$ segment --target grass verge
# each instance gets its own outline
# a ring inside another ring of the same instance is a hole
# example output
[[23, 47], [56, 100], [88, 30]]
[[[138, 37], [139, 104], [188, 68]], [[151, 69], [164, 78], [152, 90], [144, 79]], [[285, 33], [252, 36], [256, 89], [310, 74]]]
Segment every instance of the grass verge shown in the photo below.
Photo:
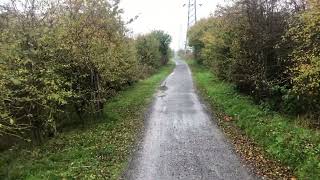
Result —
[[246, 135], [262, 148], [265, 153], [271, 158], [281, 162], [284, 165], [289, 166], [298, 179], [320, 179], [320, 135], [318, 131], [301, 127], [295, 124], [293, 120], [277, 113], [268, 111], [259, 106], [254, 104], [252, 100], [248, 97], [240, 94], [235, 90], [233, 85], [220, 80], [209, 70], [204, 67], [198, 65], [193, 61], [189, 61], [189, 63], [193, 72], [193, 76], [198, 89], [205, 100], [217, 111], [221, 113], [222, 112], [227, 115], [226, 121], [231, 122], [241, 129]]
[[76, 129], [62, 133], [41, 146], [24, 150], [11, 150], [4, 152], [0, 155], [0, 179], [118, 179], [127, 164], [128, 157], [132, 150], [144, 123], [144, 119], [143, 115], [147, 106], [152, 101], [152, 96], [159, 84], [173, 69], [173, 65], [169, 65], [164, 67], [156, 74], [145, 80], [139, 82], [126, 90], [121, 92], [109, 101], [105, 108], [104, 112], [105, 116], [101, 122], [94, 123], [83, 129]]

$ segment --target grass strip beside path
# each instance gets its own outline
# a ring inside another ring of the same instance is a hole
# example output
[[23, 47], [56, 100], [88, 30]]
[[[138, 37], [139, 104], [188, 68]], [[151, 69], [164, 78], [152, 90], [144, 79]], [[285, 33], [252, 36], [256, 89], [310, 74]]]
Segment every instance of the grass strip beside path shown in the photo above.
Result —
[[144, 114], [148, 105], [152, 100], [156, 89], [160, 83], [173, 69], [173, 65], [171, 64], [162, 68], [159, 72], [147, 79], [143, 80], [123, 91], [113, 98], [108, 101], [104, 111], [105, 116], [102, 121], [88, 125], [85, 129], [78, 128], [70, 131], [62, 133], [41, 146], [35, 148], [24, 150], [15, 150], [3, 152], [0, 156], [0, 179], [96, 179], [118, 179], [127, 164], [128, 158], [132, 151], [140, 131], [143, 127], [144, 121]]
[[208, 69], [202, 66], [198, 65], [193, 61], [189, 61], [189, 63], [193, 72], [193, 77], [198, 89], [203, 97], [216, 111], [221, 112], [227, 115], [225, 122], [230, 121], [238, 127], [251, 139], [262, 148], [265, 153], [274, 160], [279, 160], [282, 164], [290, 167], [298, 179], [320, 179], [320, 135], [318, 131], [304, 128], [295, 124], [293, 120], [277, 113], [266, 110], [256, 104], [248, 97], [240, 94], [235, 90], [233, 85], [220, 80]]

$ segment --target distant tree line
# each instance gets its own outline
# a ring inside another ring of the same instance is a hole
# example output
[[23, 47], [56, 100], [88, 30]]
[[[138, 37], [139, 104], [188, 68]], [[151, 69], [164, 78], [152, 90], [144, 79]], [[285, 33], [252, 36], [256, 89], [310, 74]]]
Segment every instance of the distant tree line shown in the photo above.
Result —
[[[136, 39], [129, 38], [126, 23], [120, 17], [122, 11], [119, 7], [119, 0], [18, 0], [0, 4], [0, 136], [12, 136], [41, 142], [44, 137], [55, 135], [59, 124], [86, 122], [84, 115], [96, 115], [101, 113], [108, 98], [112, 97], [119, 91], [153, 72], [168, 62], [170, 54], [170, 47], [171, 37], [162, 31], [155, 31], [147, 35], [140, 36]], [[77, 114], [79, 121], [75, 121], [66, 114]]]
[[214, 16], [201, 20], [188, 31], [189, 44], [193, 47], [195, 59], [200, 63], [212, 69], [220, 79], [234, 83], [237, 89], [244, 93], [251, 95], [257, 102], [262, 102], [270, 108], [297, 115], [305, 115], [319, 125], [320, 121], [320, 0], [234, 0], [230, 6], [219, 7]]

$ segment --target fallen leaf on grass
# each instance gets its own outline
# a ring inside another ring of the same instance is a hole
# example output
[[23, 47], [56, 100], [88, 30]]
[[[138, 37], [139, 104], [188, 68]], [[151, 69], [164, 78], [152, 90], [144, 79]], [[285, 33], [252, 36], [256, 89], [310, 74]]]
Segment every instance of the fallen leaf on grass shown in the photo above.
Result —
[[229, 122], [233, 120], [233, 118], [229, 116], [224, 116], [224, 120], [227, 122]]

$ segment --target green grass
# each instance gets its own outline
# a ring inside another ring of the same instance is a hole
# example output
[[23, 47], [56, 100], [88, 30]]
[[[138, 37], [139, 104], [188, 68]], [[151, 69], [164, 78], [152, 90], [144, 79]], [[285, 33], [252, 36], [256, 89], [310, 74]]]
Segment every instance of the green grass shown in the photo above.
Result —
[[144, 123], [144, 119], [143, 115], [148, 105], [152, 101], [152, 96], [161, 81], [171, 72], [173, 65], [169, 65], [162, 68], [158, 73], [147, 79], [139, 82], [132, 87], [121, 92], [115, 97], [108, 102], [105, 108], [105, 118], [100, 122], [94, 123], [83, 129], [80, 128], [65, 132], [50, 140], [42, 146], [28, 149], [7, 151], [1, 154], [0, 159], [0, 179], [104, 179], [118, 179], [127, 164], [129, 154], [130, 155]]
[[253, 103], [253, 101], [248, 97], [240, 94], [234, 89], [232, 84], [220, 81], [210, 70], [198, 65], [193, 61], [189, 62], [189, 63], [193, 72], [194, 79], [201, 94], [216, 110], [225, 113], [234, 119], [237, 126], [241, 129], [251, 138], [266, 151], [268, 155], [276, 160], [280, 160], [285, 165], [287, 165], [292, 168], [294, 172], [299, 179], [320, 179], [320, 135], [318, 131], [304, 128], [295, 124], [293, 119], [284, 116], [275, 112], [266, 111], [261, 107]]

